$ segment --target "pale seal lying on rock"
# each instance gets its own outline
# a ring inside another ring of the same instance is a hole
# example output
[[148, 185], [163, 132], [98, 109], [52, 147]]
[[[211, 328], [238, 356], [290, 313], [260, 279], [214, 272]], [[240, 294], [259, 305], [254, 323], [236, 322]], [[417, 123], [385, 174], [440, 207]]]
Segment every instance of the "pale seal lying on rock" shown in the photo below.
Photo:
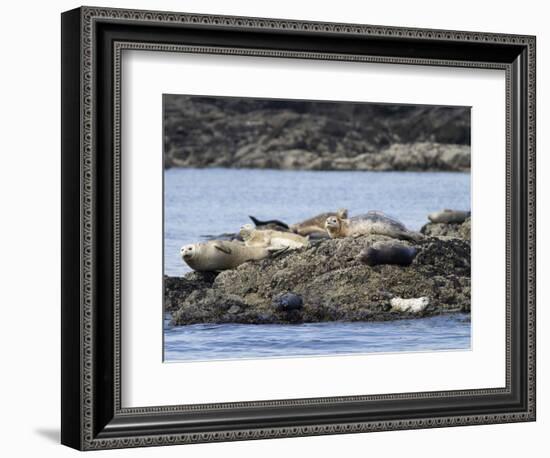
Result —
[[213, 241], [202, 242], [183, 246], [180, 251], [182, 258], [193, 270], [200, 271], [220, 271], [234, 268], [248, 261], [255, 260], [260, 260], [281, 252], [284, 250], [269, 247], [247, 246], [242, 242], [236, 241], [223, 241], [215, 240]]
[[409, 266], [414, 259], [417, 253], [417, 248], [406, 246], [400, 243], [384, 242], [377, 242], [372, 245], [362, 250], [358, 256], [358, 260], [370, 266], [373, 266], [383, 264], [388, 264], [405, 266]]
[[277, 231], [275, 230], [261, 230], [255, 229], [251, 224], [247, 224], [241, 227], [239, 234], [242, 238], [246, 246], [253, 247], [270, 247], [276, 249], [281, 249], [285, 248], [292, 249], [297, 249], [307, 247], [309, 243], [307, 238], [294, 233]]
[[408, 230], [402, 223], [378, 211], [369, 211], [368, 213], [347, 219], [336, 216], [331, 216], [326, 219], [325, 226], [326, 230], [331, 238], [353, 237], [362, 235], [375, 234], [388, 236], [393, 238], [417, 241], [423, 239], [422, 234]]
[[434, 212], [428, 215], [428, 219], [433, 223], [443, 223], [447, 224], [452, 223], [463, 223], [467, 218], [471, 216], [471, 211], [461, 211], [455, 210], [445, 209], [438, 212]]
[[421, 313], [426, 309], [430, 302], [428, 297], [413, 298], [409, 299], [404, 299], [399, 297], [395, 297], [390, 300], [390, 302], [393, 311], [405, 312], [416, 313]]
[[344, 219], [348, 217], [348, 209], [340, 209], [336, 212], [330, 212], [322, 213], [314, 217], [308, 219], [299, 223], [294, 224], [290, 225], [290, 230], [300, 235], [304, 236], [311, 235], [317, 233], [326, 233], [325, 228], [325, 223], [328, 217], [337, 217], [341, 219]]

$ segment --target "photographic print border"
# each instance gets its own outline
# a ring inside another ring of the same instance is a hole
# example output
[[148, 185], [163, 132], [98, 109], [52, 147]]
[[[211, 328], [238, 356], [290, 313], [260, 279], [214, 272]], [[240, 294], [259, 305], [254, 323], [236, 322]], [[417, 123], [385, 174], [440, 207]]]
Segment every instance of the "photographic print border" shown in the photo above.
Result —
[[[535, 420], [535, 37], [526, 36], [252, 18], [218, 16], [82, 7], [62, 15], [62, 432], [62, 443], [80, 450], [390, 430]], [[120, 401], [120, 173], [120, 131], [121, 55], [124, 50], [217, 54], [477, 68], [496, 68], [506, 71], [506, 326], [506, 388], [230, 403], [164, 406], [145, 408], [122, 408]]]

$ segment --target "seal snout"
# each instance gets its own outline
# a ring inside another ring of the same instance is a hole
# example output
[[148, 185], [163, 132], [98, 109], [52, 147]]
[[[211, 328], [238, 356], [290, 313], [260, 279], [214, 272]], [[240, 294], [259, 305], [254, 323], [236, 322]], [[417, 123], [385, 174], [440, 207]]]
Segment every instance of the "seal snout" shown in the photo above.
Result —
[[337, 218], [333, 216], [329, 217], [328, 217], [325, 222], [325, 228], [337, 228], [339, 224]]
[[180, 250], [181, 257], [185, 260], [190, 259], [192, 258], [195, 250], [193, 245], [184, 245]]

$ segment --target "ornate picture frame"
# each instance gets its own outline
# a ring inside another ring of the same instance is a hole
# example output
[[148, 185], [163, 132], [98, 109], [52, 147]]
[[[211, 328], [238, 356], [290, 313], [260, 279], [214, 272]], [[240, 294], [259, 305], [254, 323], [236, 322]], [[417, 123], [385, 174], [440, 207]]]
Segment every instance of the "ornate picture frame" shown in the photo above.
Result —
[[[535, 37], [529, 36], [238, 17], [83, 7], [62, 14], [62, 444], [84, 450], [408, 429], [528, 421], [535, 421]], [[120, 196], [121, 54], [125, 50], [139, 50], [364, 62], [505, 70], [506, 79], [506, 387], [488, 389], [351, 396], [130, 408], [121, 405], [120, 301], [121, 281], [121, 200]]]

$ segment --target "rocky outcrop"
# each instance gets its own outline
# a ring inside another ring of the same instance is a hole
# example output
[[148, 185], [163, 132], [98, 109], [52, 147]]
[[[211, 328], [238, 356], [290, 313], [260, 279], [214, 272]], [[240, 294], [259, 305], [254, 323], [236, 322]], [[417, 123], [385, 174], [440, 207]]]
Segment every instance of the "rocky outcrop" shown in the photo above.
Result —
[[461, 224], [455, 223], [443, 224], [445, 223], [428, 223], [423, 226], [420, 231], [424, 235], [433, 237], [450, 238], [458, 238], [470, 241], [471, 237], [471, 219], [467, 218], [465, 222]]
[[218, 167], [305, 170], [408, 170], [431, 171], [435, 170], [466, 171], [470, 169], [470, 110], [463, 107], [451, 107], [334, 103], [267, 100], [165, 95], [165, 167]]
[[208, 273], [191, 272], [182, 277], [174, 277], [164, 276], [164, 289], [165, 293], [164, 302], [164, 307], [166, 312], [172, 312], [178, 308], [180, 299], [189, 295], [194, 291], [198, 289], [202, 289], [211, 287], [217, 275], [215, 272]]
[[181, 278], [165, 278], [166, 309], [172, 311], [173, 321], [176, 325], [200, 323], [297, 323], [341, 320], [350, 321], [388, 320], [418, 316], [420, 313], [392, 310], [391, 300], [396, 297], [404, 299], [427, 297], [430, 304], [419, 315], [427, 316], [456, 311], [466, 312], [470, 311], [470, 241], [454, 238], [428, 237], [415, 245], [419, 252], [409, 267], [390, 265], [367, 266], [357, 259], [361, 250], [368, 244], [388, 239], [382, 236], [365, 236], [355, 238], [332, 239], [313, 242], [309, 248], [288, 252], [276, 258], [245, 263], [234, 269], [215, 274], [190, 273]]

